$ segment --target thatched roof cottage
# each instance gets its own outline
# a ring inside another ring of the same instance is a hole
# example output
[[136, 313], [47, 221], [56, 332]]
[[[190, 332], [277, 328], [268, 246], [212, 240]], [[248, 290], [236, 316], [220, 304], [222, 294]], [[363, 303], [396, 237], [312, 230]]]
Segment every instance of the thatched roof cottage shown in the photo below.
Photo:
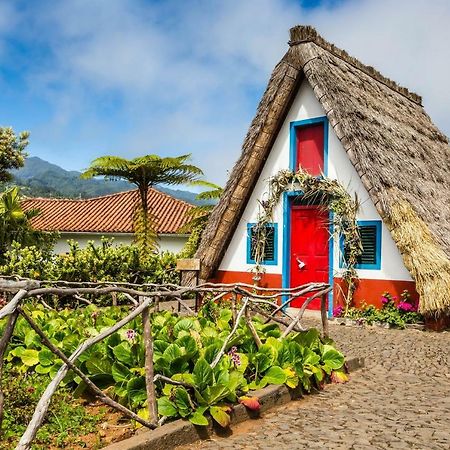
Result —
[[[243, 144], [242, 153], [232, 172], [220, 201], [214, 210], [203, 236], [197, 255], [202, 260], [201, 279], [227, 282], [242, 281], [252, 282], [253, 253], [250, 227], [257, 219], [259, 202], [267, 191], [267, 180], [282, 169], [296, 170], [299, 166], [337, 180], [352, 194], [357, 194], [360, 204], [357, 218], [363, 243], [363, 252], [356, 267], [359, 281], [354, 300], [377, 304], [384, 290], [398, 296], [405, 288], [420, 297], [420, 311], [427, 314], [444, 314], [450, 312], [450, 152], [448, 139], [433, 123], [423, 108], [420, 97], [355, 59], [322, 38], [310, 26], [296, 26], [290, 30], [289, 49], [275, 68]], [[299, 196], [285, 195], [275, 210], [264, 261], [265, 272], [260, 283], [267, 286], [292, 286], [309, 281], [329, 281], [336, 287], [330, 298], [330, 309], [339, 300], [342, 271], [342, 255], [339, 239], [330, 239], [324, 224], [328, 218], [320, 208], [303, 205]]]

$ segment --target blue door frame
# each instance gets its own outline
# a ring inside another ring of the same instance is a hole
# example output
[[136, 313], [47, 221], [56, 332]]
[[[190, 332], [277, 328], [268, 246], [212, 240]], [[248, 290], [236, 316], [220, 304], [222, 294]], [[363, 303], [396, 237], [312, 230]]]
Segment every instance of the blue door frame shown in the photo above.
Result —
[[[290, 288], [290, 257], [291, 209], [292, 203], [295, 198], [303, 195], [302, 191], [283, 192], [283, 247], [282, 270], [282, 288]], [[296, 136], [297, 128], [319, 123], [323, 123], [324, 131], [324, 176], [328, 176], [328, 120], [326, 116], [291, 122], [290, 125], [290, 157], [289, 166], [292, 171], [296, 170], [297, 163], [296, 159]], [[329, 284], [333, 287], [334, 276], [334, 272], [333, 268], [334, 262], [333, 213], [329, 211], [329, 231], [330, 235], [329, 246]], [[333, 289], [328, 295], [328, 316], [332, 318], [333, 310]]]

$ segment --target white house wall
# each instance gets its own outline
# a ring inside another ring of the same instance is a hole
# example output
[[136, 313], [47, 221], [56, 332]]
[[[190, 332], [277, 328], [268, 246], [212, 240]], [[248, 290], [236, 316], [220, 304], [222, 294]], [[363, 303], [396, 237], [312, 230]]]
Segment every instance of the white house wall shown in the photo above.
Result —
[[[258, 201], [267, 196], [267, 180], [280, 170], [289, 168], [290, 146], [290, 122], [326, 116], [325, 112], [316, 98], [310, 85], [305, 81], [301, 85], [294, 101], [276, 139], [252, 194], [226, 252], [219, 267], [219, 271], [229, 271], [242, 272], [251, 271], [253, 264], [247, 264], [247, 224], [256, 222], [258, 211]], [[337, 179], [353, 196], [356, 192], [361, 205], [357, 220], [382, 220], [340, 142], [331, 126], [328, 129], [328, 176]], [[412, 280], [404, 265], [400, 254], [392, 239], [387, 227], [382, 223], [382, 242], [381, 265], [380, 270], [358, 270], [358, 276], [362, 279]], [[282, 274], [283, 249], [283, 206], [281, 200], [274, 212], [274, 222], [278, 224], [278, 264], [265, 266], [266, 272], [273, 274]], [[334, 242], [334, 275], [339, 277], [339, 244]]]
[[[97, 245], [101, 244], [101, 238], [104, 236], [110, 238], [114, 238], [113, 245], [130, 245], [133, 241], [133, 234], [129, 233], [61, 233], [59, 238], [54, 248], [54, 253], [59, 254], [63, 254], [69, 251], [68, 239], [78, 242], [80, 248], [85, 248], [89, 241], [93, 241]], [[188, 238], [186, 235], [171, 235], [160, 235], [158, 241], [160, 251], [169, 251], [175, 253], [177, 253], [181, 251]]]

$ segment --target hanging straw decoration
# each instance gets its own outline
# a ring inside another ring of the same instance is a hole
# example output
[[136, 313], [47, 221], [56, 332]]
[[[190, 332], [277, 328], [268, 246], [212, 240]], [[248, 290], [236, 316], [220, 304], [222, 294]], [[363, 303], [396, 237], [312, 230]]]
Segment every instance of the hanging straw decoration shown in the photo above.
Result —
[[359, 206], [358, 197], [353, 198], [341, 184], [336, 180], [322, 176], [313, 176], [300, 168], [296, 173], [289, 170], [282, 170], [268, 180], [268, 195], [266, 199], [260, 201], [260, 209], [257, 221], [252, 230], [255, 252], [254, 256], [255, 262], [254, 272], [257, 277], [264, 272], [263, 263], [267, 238], [267, 224], [273, 222], [273, 213], [284, 192], [300, 191], [302, 200], [306, 204], [318, 205], [333, 213], [331, 221], [334, 236], [343, 239], [344, 261], [345, 268], [342, 277], [346, 285], [346, 290], [344, 294], [345, 314], [351, 305], [358, 277], [355, 268], [359, 257], [362, 253], [362, 245], [357, 223], [356, 216]]

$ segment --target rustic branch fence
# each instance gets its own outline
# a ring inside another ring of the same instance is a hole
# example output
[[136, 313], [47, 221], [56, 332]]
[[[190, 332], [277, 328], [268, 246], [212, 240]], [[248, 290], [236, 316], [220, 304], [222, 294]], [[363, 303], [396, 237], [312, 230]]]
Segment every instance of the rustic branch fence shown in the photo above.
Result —
[[[153, 341], [150, 317], [151, 308], [157, 312], [163, 303], [174, 301], [190, 315], [196, 314], [188, 304], [189, 298], [207, 296], [215, 301], [225, 298], [229, 299], [233, 317], [233, 326], [221, 349], [210, 366], [215, 367], [227, 350], [227, 347], [242, 318], [248, 327], [258, 347], [262, 344], [251, 320], [251, 314], [256, 314], [285, 327], [283, 337], [293, 331], [303, 331], [301, 320], [308, 305], [316, 298], [321, 298], [321, 316], [323, 335], [328, 336], [327, 295], [331, 288], [327, 283], [311, 283], [294, 288], [285, 289], [263, 288], [242, 283], [232, 284], [217, 284], [207, 283], [192, 287], [184, 287], [171, 284], [161, 285], [150, 284], [138, 285], [127, 283], [90, 283], [42, 281], [24, 279], [0, 278], [0, 292], [8, 292], [14, 295], [0, 311], [0, 319], [6, 319], [7, 323], [0, 341], [0, 381], [3, 369], [4, 355], [13, 333], [17, 318], [21, 315], [38, 335], [45, 346], [64, 363], [46, 388], [35, 409], [33, 416], [15, 449], [20, 450], [29, 449], [46, 415], [51, 398], [69, 370], [73, 370], [86, 384], [89, 389], [100, 401], [119, 411], [127, 417], [153, 430], [165, 420], [158, 422], [155, 383], [159, 379], [172, 384], [184, 384], [154, 373], [153, 364]], [[145, 356], [145, 376], [148, 401], [149, 420], [145, 420], [113, 399], [96, 386], [75, 364], [83, 352], [119, 330], [139, 315], [142, 315]], [[47, 308], [51, 308], [45, 300], [52, 296], [59, 298], [72, 297], [83, 303], [92, 304], [94, 297], [111, 295], [111, 305], [117, 304], [117, 294], [122, 294], [130, 308], [130, 312], [123, 318], [107, 329], [81, 343], [69, 357], [55, 346], [22, 307], [25, 301], [33, 298], [41, 302]], [[287, 313], [283, 308], [299, 297], [307, 297], [294, 317]], [[3, 415], [3, 393], [0, 385], [0, 428]]]

